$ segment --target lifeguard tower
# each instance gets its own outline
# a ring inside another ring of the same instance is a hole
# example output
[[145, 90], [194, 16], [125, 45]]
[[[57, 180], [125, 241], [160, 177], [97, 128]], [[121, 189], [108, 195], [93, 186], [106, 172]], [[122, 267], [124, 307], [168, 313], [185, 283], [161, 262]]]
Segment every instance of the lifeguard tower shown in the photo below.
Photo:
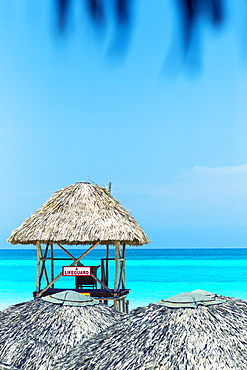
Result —
[[[80, 182], [56, 191], [51, 198], [16, 229], [12, 233], [8, 241], [12, 244], [32, 244], [37, 246], [37, 276], [35, 298], [56, 293], [69, 288], [55, 288], [55, 283], [63, 276], [75, 276], [75, 286], [73, 290], [107, 303], [112, 302], [115, 308], [124, 312], [128, 311], [128, 302], [126, 298], [130, 289], [125, 288], [125, 253], [127, 245], [142, 245], [150, 242], [142, 229], [128, 211], [123, 208], [111, 195], [111, 186], [107, 189], [88, 182]], [[100, 264], [93, 266], [83, 265], [83, 258], [98, 245], [105, 245], [106, 249], [105, 257], [101, 258]], [[74, 256], [64, 247], [68, 245], [85, 245], [90, 246], [83, 253], [79, 253], [79, 257]], [[61, 271], [55, 278], [54, 273], [54, 265], [58, 260], [71, 261], [69, 265], [65, 263]], [[114, 286], [109, 285], [109, 264], [111, 260], [115, 261]], [[56, 252], [54, 245], [58, 246], [66, 255], [63, 259], [55, 256]], [[109, 254], [110, 245], [115, 245], [115, 256], [111, 259]], [[41, 284], [45, 281], [46, 286], [41, 289]], [[46, 261], [49, 261], [49, 271], [48, 271]]]

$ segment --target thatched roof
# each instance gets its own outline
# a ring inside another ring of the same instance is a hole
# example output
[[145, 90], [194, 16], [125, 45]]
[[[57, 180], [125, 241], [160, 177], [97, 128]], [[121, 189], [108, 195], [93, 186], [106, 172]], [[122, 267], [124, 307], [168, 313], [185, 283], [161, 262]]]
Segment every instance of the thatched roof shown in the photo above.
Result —
[[15, 368], [29, 370], [46, 370], [50, 369], [51, 361], [65, 354], [76, 345], [80, 344], [94, 335], [105, 329], [127, 315], [115, 310], [90, 298], [78, 293], [68, 291], [53, 295], [53, 302], [55, 300], [59, 303], [53, 303], [49, 302], [49, 297], [37, 299], [9, 307], [0, 313], [0, 369], [10, 369]]
[[[134, 309], [130, 316], [112, 326], [95, 337], [90, 339], [82, 345], [75, 347], [64, 357], [55, 363], [53, 370], [84, 370], [88, 369], [101, 370], [185, 370], [238, 370], [247, 369], [247, 303], [243, 301], [232, 298], [217, 296], [211, 294], [209, 298], [191, 301], [198, 308], [179, 307], [176, 299], [169, 302], [159, 302], [155, 304], [151, 304], [147, 307]], [[174, 303], [176, 308], [166, 306]]]
[[74, 245], [81, 244], [91, 244], [100, 241], [101, 244], [113, 244], [117, 241], [131, 245], [142, 245], [150, 242], [142, 229], [128, 211], [123, 208], [111, 195], [106, 189], [90, 183], [80, 182], [73, 185], [68, 186], [54, 193], [51, 198], [16, 229], [12, 233], [8, 241], [13, 244], [36, 244], [37, 240], [42, 243], [55, 242], [62, 244]]

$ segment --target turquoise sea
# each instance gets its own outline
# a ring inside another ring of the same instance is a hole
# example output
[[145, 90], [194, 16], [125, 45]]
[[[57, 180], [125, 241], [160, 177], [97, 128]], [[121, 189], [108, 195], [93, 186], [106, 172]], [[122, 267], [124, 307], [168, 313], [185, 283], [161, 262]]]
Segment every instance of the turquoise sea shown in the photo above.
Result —
[[[129, 297], [130, 309], [141, 306], [187, 291], [199, 289], [247, 300], [247, 249], [148, 249], [132, 248], [126, 250], [126, 288], [131, 289]], [[10, 305], [32, 299], [32, 294], [36, 286], [36, 253], [35, 249], [0, 249], [0, 311]], [[84, 265], [100, 265], [100, 258], [105, 258], [105, 249], [94, 249], [83, 260]], [[64, 277], [58, 281], [55, 287], [74, 287], [74, 278]], [[55, 276], [61, 272], [61, 267], [67, 263], [60, 261], [56, 261]], [[76, 258], [80, 256], [84, 250], [74, 249], [68, 249]], [[62, 250], [54, 250], [55, 257], [67, 257]], [[114, 260], [110, 267], [110, 278], [113, 283], [114, 276]], [[114, 249], [110, 249], [113, 258]]]

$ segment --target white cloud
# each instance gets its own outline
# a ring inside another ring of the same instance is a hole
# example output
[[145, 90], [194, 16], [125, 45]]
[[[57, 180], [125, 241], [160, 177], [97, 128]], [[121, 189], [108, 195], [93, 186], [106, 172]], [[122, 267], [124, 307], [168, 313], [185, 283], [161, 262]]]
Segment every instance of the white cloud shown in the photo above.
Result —
[[238, 166], [234, 166], [216, 167], [210, 167], [208, 166], [204, 167], [196, 166], [191, 170], [182, 170], [182, 176], [189, 177], [197, 176], [210, 177], [232, 176], [236, 175], [243, 174], [247, 175], [247, 165], [242, 165]]
[[247, 225], [247, 165], [240, 166], [214, 167], [201, 167], [197, 166], [190, 170], [182, 170], [178, 177], [165, 184], [141, 185], [136, 185], [131, 187], [130, 192], [137, 194], [148, 204], [147, 208], [147, 212], [153, 215], [162, 215], [163, 221], [175, 225], [181, 223], [189, 225], [229, 225], [230, 228], [233, 225]]
[[223, 201], [238, 200], [247, 201], [247, 165], [242, 165], [240, 166], [231, 166], [215, 168], [211, 167], [194, 167], [191, 171], [183, 170], [181, 175], [173, 184], [173, 189], [179, 189], [183, 195], [189, 197], [192, 199], [207, 199], [208, 201], [212, 200], [220, 202]]
[[191, 170], [182, 170], [180, 175], [168, 184], [158, 184], [150, 186], [143, 186], [142, 190], [144, 194], [160, 197], [169, 197], [193, 201], [193, 200], [204, 199], [218, 201], [234, 199], [247, 201], [247, 165], [240, 165], [242, 166], [212, 167], [195, 167]]

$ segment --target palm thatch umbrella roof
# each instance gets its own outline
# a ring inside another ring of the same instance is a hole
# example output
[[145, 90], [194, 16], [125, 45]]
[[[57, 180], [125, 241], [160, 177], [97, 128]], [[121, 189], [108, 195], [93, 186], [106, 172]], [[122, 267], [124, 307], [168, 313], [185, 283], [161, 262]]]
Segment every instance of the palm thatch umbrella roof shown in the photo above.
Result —
[[94, 184], [84, 182], [80, 182], [64, 188], [55, 192], [51, 198], [16, 229], [12, 233], [8, 241], [13, 244], [36, 244], [37, 240], [42, 243], [55, 242], [68, 245], [87, 244], [95, 243], [99, 241], [102, 244], [113, 244], [117, 241], [131, 245], [142, 245], [150, 242], [142, 229], [128, 211], [117, 202], [106, 189]]
[[127, 315], [115, 310], [91, 298], [75, 292], [69, 291], [65, 291], [54, 295], [11, 306], [0, 313], [0, 370], [7, 369], [44, 370], [50, 369], [50, 365], [52, 360], [66, 354], [70, 349], [103, 330]]
[[232, 370], [247, 369], [247, 303], [237, 299], [224, 297], [201, 291], [193, 291], [189, 298], [185, 294], [144, 307], [135, 309], [130, 316], [119, 322], [85, 343], [73, 348], [66, 356], [55, 362], [53, 370], [84, 370], [88, 369], [101, 370], [169, 370]]

